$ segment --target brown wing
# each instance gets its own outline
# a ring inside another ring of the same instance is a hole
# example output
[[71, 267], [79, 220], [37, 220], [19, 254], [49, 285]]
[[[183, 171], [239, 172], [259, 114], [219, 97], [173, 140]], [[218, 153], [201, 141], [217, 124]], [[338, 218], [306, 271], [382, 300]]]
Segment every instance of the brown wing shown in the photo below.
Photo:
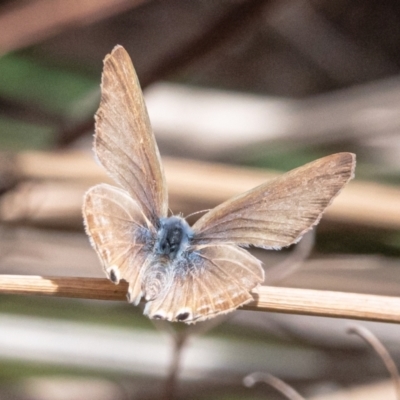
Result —
[[141, 206], [145, 215], [154, 225], [159, 217], [167, 216], [168, 208], [167, 188], [159, 153], [151, 126], [138, 79], [130, 58], [128, 54], [122, 46], [116, 46], [111, 54], [107, 55], [104, 61], [101, 90], [101, 103], [96, 115], [96, 127], [94, 149], [100, 161], [107, 171]]
[[100, 184], [90, 189], [85, 195], [83, 209], [83, 213], [86, 230], [97, 253], [110, 280], [118, 285], [120, 279], [125, 279], [129, 284], [129, 300], [137, 305], [142, 295], [140, 274], [144, 267], [151, 259], [151, 251], [154, 241], [155, 233], [147, 220], [138, 204], [131, 198], [127, 192], [112, 186], [104, 184]]
[[318, 223], [325, 209], [348, 181], [354, 176], [355, 160], [355, 155], [350, 153], [338, 153], [320, 159], [305, 165], [229, 200], [216, 207], [197, 221], [193, 227], [195, 235], [192, 243], [235, 243], [241, 245], [252, 245], [260, 247], [278, 249], [296, 242], [314, 225]]
[[[249, 291], [264, 281], [264, 272], [261, 266], [261, 262], [245, 250], [233, 245], [222, 245], [218, 246], [210, 245], [197, 247], [186, 253], [184, 258], [168, 266], [163, 276], [158, 278], [164, 281], [163, 288], [153, 300], [147, 302], [144, 313], [151, 318], [191, 323], [208, 319], [231, 311], [253, 299]], [[145, 292], [148, 286], [154, 285], [154, 281], [145, 285]]]

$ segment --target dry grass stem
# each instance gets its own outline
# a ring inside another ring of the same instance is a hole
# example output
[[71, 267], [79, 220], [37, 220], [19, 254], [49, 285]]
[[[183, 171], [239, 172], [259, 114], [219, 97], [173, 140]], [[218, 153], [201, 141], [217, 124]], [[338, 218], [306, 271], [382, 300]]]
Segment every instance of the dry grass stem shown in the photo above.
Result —
[[[378, 321], [385, 322], [400, 323], [400, 298], [395, 297], [316, 290], [262, 286], [253, 292], [254, 300], [242, 309], [331, 317]], [[126, 299], [127, 285], [124, 281], [118, 285], [114, 285], [106, 279], [93, 278], [48, 277], [20, 275], [0, 275], [0, 293], [7, 294], [36, 295], [105, 300], [122, 300]]]

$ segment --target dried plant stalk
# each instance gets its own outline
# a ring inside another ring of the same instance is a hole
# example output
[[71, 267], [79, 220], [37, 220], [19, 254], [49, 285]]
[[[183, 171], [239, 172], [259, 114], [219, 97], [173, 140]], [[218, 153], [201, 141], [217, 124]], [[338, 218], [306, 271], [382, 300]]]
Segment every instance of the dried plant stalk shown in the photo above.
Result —
[[[262, 286], [253, 292], [254, 301], [244, 306], [243, 309], [252, 310], [332, 317], [400, 323], [400, 298], [395, 297], [303, 289]], [[23, 276], [19, 275], [0, 275], [0, 293], [7, 294], [40, 295], [75, 298], [107, 300], [122, 300], [126, 299], [127, 285], [124, 281], [118, 285], [114, 285], [107, 279], [96, 278]]]

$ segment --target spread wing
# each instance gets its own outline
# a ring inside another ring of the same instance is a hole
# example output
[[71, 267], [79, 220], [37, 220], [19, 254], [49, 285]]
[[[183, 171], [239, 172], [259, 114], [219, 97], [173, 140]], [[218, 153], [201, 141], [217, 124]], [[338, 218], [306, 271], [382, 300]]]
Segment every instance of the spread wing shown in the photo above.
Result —
[[264, 281], [264, 272], [261, 266], [261, 262], [245, 250], [233, 245], [206, 245], [196, 247], [185, 253], [182, 258], [167, 266], [163, 276], [157, 278], [164, 282], [163, 288], [154, 299], [147, 302], [143, 313], [153, 319], [165, 319], [171, 321], [181, 321], [189, 323], [205, 320], [231, 311], [253, 299], [249, 291]]
[[128, 295], [131, 302], [138, 304], [142, 295], [141, 280], [141, 272], [146, 264], [151, 260], [151, 251], [155, 238], [155, 233], [149, 223], [138, 204], [124, 190], [105, 184], [100, 184], [90, 189], [85, 195], [83, 209], [83, 213], [86, 230], [97, 253], [110, 280], [116, 284], [123, 278], [129, 283]]
[[145, 215], [153, 225], [157, 223], [159, 217], [167, 216], [168, 208], [167, 188], [160, 156], [151, 126], [138, 79], [130, 58], [128, 54], [122, 46], [116, 46], [111, 54], [107, 55], [104, 61], [101, 90], [101, 102], [95, 118], [96, 122], [94, 149], [101, 163], [110, 175], [114, 179], [139, 203]]
[[354, 176], [355, 160], [355, 155], [350, 153], [338, 153], [317, 160], [287, 173], [223, 203], [206, 214], [195, 223], [193, 227], [195, 234], [192, 244], [211, 243], [234, 243], [240, 245], [252, 245], [260, 247], [277, 249], [297, 242], [310, 229], [319, 222], [323, 212], [348, 181]]

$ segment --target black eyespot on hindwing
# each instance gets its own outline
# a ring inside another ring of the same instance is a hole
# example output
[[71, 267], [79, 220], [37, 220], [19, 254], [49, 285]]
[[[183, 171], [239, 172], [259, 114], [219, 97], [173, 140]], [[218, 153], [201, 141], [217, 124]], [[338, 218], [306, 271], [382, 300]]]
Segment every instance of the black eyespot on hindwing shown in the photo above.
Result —
[[179, 314], [178, 314], [176, 318], [178, 321], [182, 321], [186, 320], [189, 316], [190, 315], [189, 312], [184, 312]]
[[109, 277], [110, 279], [113, 283], [117, 283], [118, 281], [117, 276], [114, 270], [112, 268], [109, 273]]

